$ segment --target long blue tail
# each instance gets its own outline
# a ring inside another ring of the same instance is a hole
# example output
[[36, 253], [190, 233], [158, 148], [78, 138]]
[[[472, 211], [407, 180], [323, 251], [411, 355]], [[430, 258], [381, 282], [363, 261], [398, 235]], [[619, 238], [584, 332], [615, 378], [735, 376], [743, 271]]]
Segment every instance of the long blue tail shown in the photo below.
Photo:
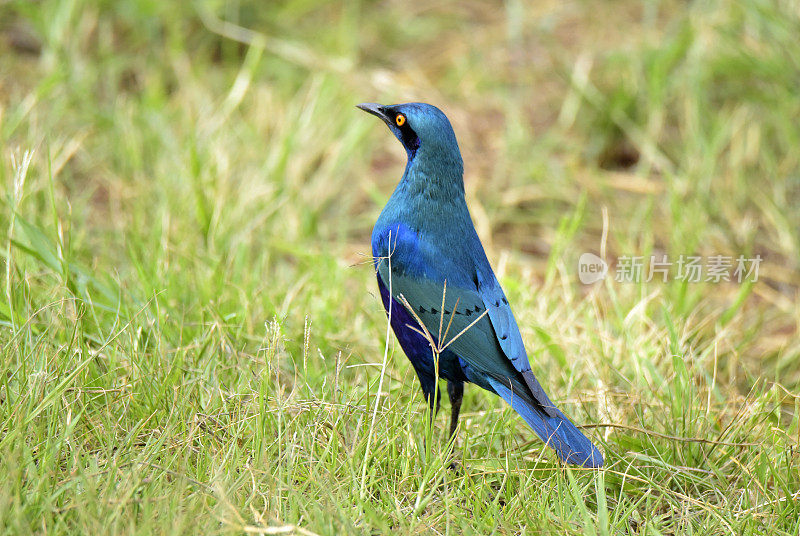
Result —
[[514, 394], [509, 387], [491, 377], [487, 377], [489, 382], [497, 393], [517, 411], [546, 444], [555, 450], [559, 458], [564, 462], [579, 465], [590, 468], [597, 468], [602, 466], [604, 462], [602, 454], [591, 442], [563, 413], [556, 409], [557, 416], [551, 417], [518, 394]]

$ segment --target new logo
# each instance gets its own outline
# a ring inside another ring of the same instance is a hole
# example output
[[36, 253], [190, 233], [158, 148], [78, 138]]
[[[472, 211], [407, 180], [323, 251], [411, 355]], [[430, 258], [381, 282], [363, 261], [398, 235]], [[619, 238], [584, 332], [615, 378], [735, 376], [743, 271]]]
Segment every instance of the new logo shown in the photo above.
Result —
[[606, 262], [596, 255], [587, 252], [582, 254], [579, 259], [578, 266], [578, 273], [581, 283], [586, 284], [591, 284], [601, 280], [605, 277], [608, 271], [608, 266]]

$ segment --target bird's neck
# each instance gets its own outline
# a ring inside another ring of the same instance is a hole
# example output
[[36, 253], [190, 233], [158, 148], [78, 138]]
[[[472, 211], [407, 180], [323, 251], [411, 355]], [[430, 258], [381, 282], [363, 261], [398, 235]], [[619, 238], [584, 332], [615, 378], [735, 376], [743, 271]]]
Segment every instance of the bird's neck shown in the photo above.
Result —
[[402, 178], [380, 218], [382, 224], [401, 222], [408, 224], [417, 231], [432, 231], [443, 226], [459, 228], [471, 222], [465, 199], [463, 179], [463, 166], [460, 156], [456, 158], [426, 158], [421, 154], [417, 154], [414, 158], [409, 160]]
[[449, 201], [464, 200], [463, 165], [461, 157], [457, 151], [452, 154], [438, 152], [434, 155], [429, 155], [422, 149], [412, 158], [408, 162], [398, 188], [404, 190], [407, 196], [421, 196], [429, 199], [434, 203], [445, 203]]

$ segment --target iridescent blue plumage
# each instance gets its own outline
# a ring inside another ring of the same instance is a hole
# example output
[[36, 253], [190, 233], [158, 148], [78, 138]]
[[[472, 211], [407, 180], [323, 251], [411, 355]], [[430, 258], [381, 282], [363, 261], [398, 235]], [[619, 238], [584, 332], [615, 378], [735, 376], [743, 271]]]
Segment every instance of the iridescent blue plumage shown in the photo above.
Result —
[[452, 403], [451, 434], [455, 432], [464, 381], [473, 383], [502, 397], [565, 462], [591, 467], [601, 467], [603, 459], [599, 451], [550, 400], [532, 372], [519, 329], [505, 295], [494, 274], [472, 222], [464, 196], [462, 160], [454, 132], [447, 118], [438, 108], [421, 102], [388, 106], [361, 104], [360, 108], [381, 118], [405, 147], [408, 159], [404, 174], [373, 229], [372, 246], [380, 293], [394, 332], [417, 373], [426, 398], [432, 406], [437, 387], [436, 368], [430, 341], [440, 349], [438, 375], [448, 381], [448, 392]]

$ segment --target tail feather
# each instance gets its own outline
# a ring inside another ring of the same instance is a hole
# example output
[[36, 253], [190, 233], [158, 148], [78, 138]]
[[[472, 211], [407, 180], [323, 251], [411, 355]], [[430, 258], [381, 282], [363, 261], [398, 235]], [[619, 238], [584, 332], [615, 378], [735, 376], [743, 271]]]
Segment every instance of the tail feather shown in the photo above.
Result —
[[497, 394], [503, 398], [531, 427], [547, 445], [554, 449], [561, 460], [565, 462], [591, 468], [601, 467], [604, 462], [602, 454], [580, 430], [561, 412], [556, 410], [557, 416], [553, 417], [547, 415], [533, 403], [524, 399], [520, 394], [513, 393], [511, 389], [491, 376], [488, 380]]

